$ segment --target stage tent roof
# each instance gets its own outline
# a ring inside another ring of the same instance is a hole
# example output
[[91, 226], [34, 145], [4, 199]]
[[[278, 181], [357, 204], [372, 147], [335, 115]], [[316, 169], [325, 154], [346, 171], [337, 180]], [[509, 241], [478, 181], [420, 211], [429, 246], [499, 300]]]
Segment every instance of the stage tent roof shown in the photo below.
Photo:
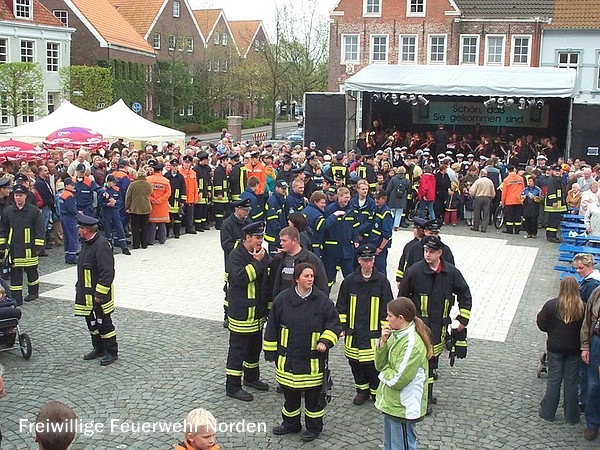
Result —
[[344, 82], [346, 91], [357, 91], [433, 95], [466, 96], [551, 97], [571, 97], [574, 90], [576, 70], [557, 68], [451, 65], [442, 66], [426, 65], [409, 66], [372, 64], [362, 69]]

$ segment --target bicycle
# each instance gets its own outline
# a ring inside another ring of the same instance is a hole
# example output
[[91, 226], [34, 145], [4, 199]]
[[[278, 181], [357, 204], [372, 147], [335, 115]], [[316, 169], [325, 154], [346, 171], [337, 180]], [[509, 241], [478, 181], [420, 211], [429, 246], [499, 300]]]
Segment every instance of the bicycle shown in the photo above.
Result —
[[504, 208], [502, 204], [499, 204], [493, 214], [493, 222], [496, 229], [498, 229], [502, 228], [503, 224], [504, 224], [505, 216]]

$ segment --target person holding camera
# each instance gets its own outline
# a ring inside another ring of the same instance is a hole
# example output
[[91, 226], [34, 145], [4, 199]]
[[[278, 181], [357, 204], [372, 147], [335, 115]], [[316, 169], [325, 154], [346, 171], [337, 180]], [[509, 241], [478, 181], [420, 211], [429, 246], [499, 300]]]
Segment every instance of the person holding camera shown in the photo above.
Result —
[[266, 361], [275, 362], [276, 381], [282, 386], [285, 398], [285, 402], [282, 411], [282, 424], [272, 429], [275, 435], [298, 433], [302, 430], [301, 421], [301, 399], [304, 392], [305, 404], [305, 420], [306, 430], [300, 438], [305, 442], [310, 442], [317, 438], [322, 431], [325, 403], [320, 400], [321, 388], [323, 384], [327, 353], [337, 342], [342, 329], [338, 313], [328, 296], [318, 289], [313, 288], [315, 277], [315, 269], [311, 264], [303, 262], [294, 266], [293, 275], [294, 285], [280, 293], [275, 299], [268, 319], [263, 342], [263, 349]]

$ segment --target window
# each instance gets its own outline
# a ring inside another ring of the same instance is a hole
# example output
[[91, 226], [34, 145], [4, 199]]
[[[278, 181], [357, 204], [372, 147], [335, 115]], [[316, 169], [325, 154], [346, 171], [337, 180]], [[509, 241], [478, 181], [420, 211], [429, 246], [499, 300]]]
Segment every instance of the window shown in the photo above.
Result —
[[425, 0], [407, 0], [407, 16], [412, 17], [425, 17], [426, 13], [425, 12]]
[[256, 39], [254, 42], [254, 47], [256, 52], [260, 51], [261, 47], [261, 45], [260, 40]]
[[531, 38], [528, 36], [514, 36], [512, 44], [512, 54], [511, 61], [513, 65], [523, 65], [530, 66], [530, 46]]
[[57, 18], [66, 26], [68, 26], [68, 12], [65, 10], [53, 10], [53, 15]]
[[479, 46], [479, 36], [461, 36], [460, 59], [460, 64], [478, 64]]
[[388, 58], [387, 51], [387, 39], [388, 39], [387, 35], [371, 35], [371, 63], [387, 63]]
[[220, 34], [219, 32], [215, 32], [213, 41], [215, 45], [219, 45], [220, 39]]
[[226, 60], [224, 60], [221, 67], [223, 72], [227, 72], [228, 70], [228, 61]]
[[159, 102], [157, 105], [156, 112], [156, 116], [159, 117], [161, 116], [161, 106]]
[[220, 70], [220, 62], [219, 60], [215, 60], [213, 64], [213, 71], [215, 72], [219, 72]]
[[182, 106], [179, 111], [179, 115], [182, 116], [186, 115], [185, 114], [185, 108], [186, 110], [185, 106]]
[[363, 16], [374, 17], [381, 17], [381, 0], [363, 0]]
[[32, 19], [33, 8], [32, 4], [32, 0], [15, 0], [14, 7], [14, 13], [15, 17], [19, 18], [23, 18]]
[[154, 33], [153, 38], [153, 48], [159, 50], [161, 47], [161, 34], [159, 33]]
[[0, 63], [6, 63], [8, 60], [8, 54], [7, 39], [0, 39]]
[[152, 111], [153, 107], [153, 97], [152, 93], [147, 93], [146, 96], [146, 111], [148, 112]]
[[178, 18], [180, 17], [180, 2], [178, 1], [174, 1], [173, 4], [173, 17]]
[[32, 94], [27, 93], [22, 95], [22, 123], [34, 122], [35, 118], [35, 100]]
[[146, 82], [152, 82], [153, 80], [153, 66], [149, 65], [148, 64], [146, 71]]
[[8, 105], [5, 97], [0, 97], [0, 123], [3, 124], [9, 124]]
[[223, 46], [227, 46], [228, 44], [228, 35], [227, 33], [223, 33], [222, 36], [222, 44]]
[[59, 47], [60, 47], [59, 43], [47, 42], [46, 64], [47, 72], [58, 72], [59, 68]]
[[491, 65], [504, 65], [504, 36], [487, 36], [486, 53], [486, 64]]
[[428, 64], [445, 64], [446, 60], [446, 35], [429, 35], [429, 53]]
[[192, 102], [189, 102], [187, 106], [187, 115], [189, 116], [193, 116], [194, 107]]
[[400, 35], [400, 42], [399, 46], [400, 50], [399, 61], [400, 64], [417, 64], [417, 35]]
[[342, 35], [342, 59], [341, 63], [359, 63], [359, 35]]
[[597, 78], [597, 82], [596, 89], [599, 90], [600, 90], [600, 52], [598, 55], [597, 73], [598, 74]]
[[48, 92], [47, 97], [47, 103], [48, 113], [51, 114], [55, 109], [55, 94], [53, 93]]
[[175, 50], [176, 44], [176, 38], [174, 35], [170, 35], [168, 41], [168, 49], [171, 50]]
[[573, 68], [577, 69], [578, 67], [579, 53], [569, 52], [558, 52], [558, 68]]
[[21, 62], [34, 62], [34, 41], [22, 40], [20, 43], [20, 58]]
[[194, 48], [194, 42], [193, 37], [188, 37], [187, 40], [187, 51], [189, 52], [193, 52]]

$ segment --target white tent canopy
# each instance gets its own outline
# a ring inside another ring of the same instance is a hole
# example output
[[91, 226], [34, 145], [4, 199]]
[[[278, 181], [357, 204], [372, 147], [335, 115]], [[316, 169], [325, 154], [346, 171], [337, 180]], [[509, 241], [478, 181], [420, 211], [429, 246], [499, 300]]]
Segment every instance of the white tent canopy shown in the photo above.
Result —
[[512, 96], [535, 97], [571, 97], [574, 90], [576, 70], [554, 68], [451, 65], [443, 66], [424, 65], [410, 66], [373, 64], [362, 69], [345, 82], [345, 91], [356, 91], [458, 96]]
[[122, 99], [102, 111], [92, 112], [80, 108], [65, 100], [53, 113], [34, 122], [7, 129], [1, 137], [4, 137], [31, 143], [39, 143], [53, 132], [65, 127], [81, 127], [90, 129], [101, 133], [106, 140], [113, 140], [121, 137], [126, 140], [143, 141], [149, 140], [158, 143], [158, 141], [170, 141], [182, 143], [185, 139], [185, 133], [156, 124], [136, 114], [126, 106]]

